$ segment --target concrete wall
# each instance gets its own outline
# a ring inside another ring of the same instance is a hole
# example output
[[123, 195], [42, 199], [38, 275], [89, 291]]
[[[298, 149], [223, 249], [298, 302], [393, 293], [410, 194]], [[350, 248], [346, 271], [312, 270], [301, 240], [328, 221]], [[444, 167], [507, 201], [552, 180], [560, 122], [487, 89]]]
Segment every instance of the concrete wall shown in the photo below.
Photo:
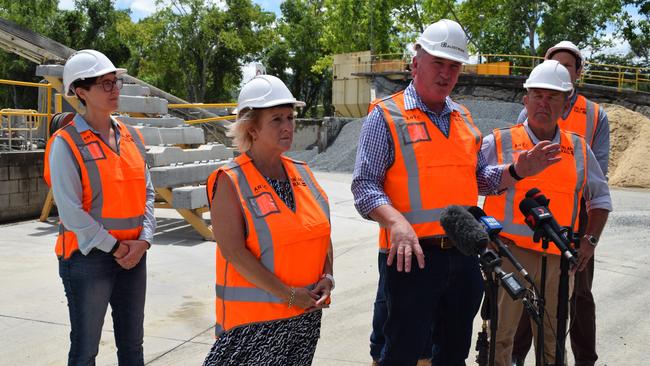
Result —
[[306, 150], [318, 145], [318, 142], [323, 121], [322, 119], [296, 119], [293, 141], [291, 150]]
[[43, 179], [43, 160], [44, 152], [42, 151], [19, 152], [0, 152], [0, 223], [9, 221], [32, 218], [38, 217], [45, 199], [49, 190]]

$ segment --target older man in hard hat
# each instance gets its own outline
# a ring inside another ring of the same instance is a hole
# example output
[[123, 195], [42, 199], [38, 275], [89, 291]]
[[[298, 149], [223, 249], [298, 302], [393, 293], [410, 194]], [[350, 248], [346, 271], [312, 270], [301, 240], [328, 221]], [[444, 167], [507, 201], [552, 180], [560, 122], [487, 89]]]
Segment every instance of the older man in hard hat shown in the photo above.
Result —
[[[483, 140], [482, 151], [489, 164], [508, 164], [522, 159], [528, 149], [540, 141], [551, 141], [561, 146], [560, 162], [537, 174], [527, 178], [519, 177], [517, 183], [498, 196], [488, 196], [483, 207], [487, 214], [502, 222], [503, 230], [500, 234], [504, 242], [509, 243], [513, 253], [532, 276], [538, 289], [541, 283], [540, 262], [543, 253], [549, 253], [546, 271], [544, 335], [544, 364], [555, 363], [556, 336], [554, 331], [557, 320], [558, 289], [560, 273], [560, 251], [552, 245], [545, 251], [541, 244], [533, 241], [533, 233], [525, 223], [523, 215], [516, 208], [531, 188], [538, 188], [550, 201], [550, 209], [559, 225], [578, 229], [579, 198], [585, 197], [588, 211], [588, 220], [584, 236], [581, 241], [581, 246], [590, 245], [587, 238], [600, 236], [612, 207], [607, 182], [591, 149], [582, 136], [558, 128], [558, 120], [569, 107], [571, 93], [573, 89], [569, 71], [556, 60], [548, 60], [534, 68], [524, 86], [528, 90], [523, 100], [529, 118], [521, 124], [497, 130]], [[496, 344], [496, 365], [510, 366], [513, 340], [523, 308], [522, 302], [512, 300], [505, 291], [500, 291], [498, 302], [499, 316]], [[577, 267], [572, 269], [571, 273], [585, 268], [587, 263], [581, 250]], [[510, 263], [504, 261], [503, 268], [505, 272], [517, 272]], [[570, 293], [573, 284], [570, 278]]]
[[[570, 331], [571, 345], [575, 360], [576, 366], [593, 366], [598, 358], [596, 351], [596, 343], [595, 304], [591, 290], [593, 281], [594, 269], [594, 250], [599, 241], [599, 237], [589, 237], [589, 245], [580, 248], [582, 259], [588, 263], [584, 270], [576, 272], [573, 299], [571, 303], [571, 314], [572, 318]], [[584, 137], [594, 154], [604, 175], [607, 176], [610, 144], [608, 118], [604, 109], [596, 103], [589, 100], [582, 95], [578, 94], [575, 87], [570, 95], [570, 107], [557, 122], [561, 129], [577, 133]], [[578, 47], [570, 41], [562, 41], [547, 50], [545, 59], [558, 61], [567, 68], [574, 86], [582, 73], [584, 63], [584, 59]], [[515, 364], [522, 365], [532, 341], [532, 334], [526, 314], [522, 314], [522, 318], [516, 334], [513, 349], [513, 360]], [[579, 235], [584, 235], [587, 218], [587, 213], [584, 199], [582, 198], [579, 223]], [[527, 116], [526, 109], [523, 109], [517, 122], [524, 122]]]
[[[447, 238], [439, 222], [441, 210], [450, 205], [476, 206], [478, 193], [490, 194], [514, 184], [515, 180], [505, 166], [488, 166], [481, 152], [481, 136], [467, 110], [450, 99], [449, 95], [457, 82], [463, 63], [468, 61], [466, 36], [459, 24], [450, 20], [442, 20], [427, 27], [417, 41], [412, 66], [413, 81], [405, 90], [372, 103], [369, 116], [362, 127], [352, 185], [356, 208], [361, 215], [379, 223], [379, 281], [371, 341], [381, 365], [416, 365], [433, 327], [437, 334], [445, 334], [437, 342], [437, 360], [442, 365], [464, 365], [469, 352], [473, 321], [482, 298], [483, 286], [477, 258], [462, 255]], [[515, 169], [520, 176], [532, 176], [554, 163], [559, 152], [559, 145], [546, 142], [531, 148], [530, 152], [519, 160]], [[413, 254], [418, 265], [411, 265]]]

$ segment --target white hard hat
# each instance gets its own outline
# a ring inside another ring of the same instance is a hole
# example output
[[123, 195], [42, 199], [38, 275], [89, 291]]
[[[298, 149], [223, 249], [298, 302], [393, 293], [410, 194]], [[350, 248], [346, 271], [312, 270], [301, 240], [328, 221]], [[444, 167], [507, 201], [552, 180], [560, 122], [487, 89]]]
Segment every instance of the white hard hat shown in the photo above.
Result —
[[545, 55], [545, 59], [550, 59], [550, 56], [557, 51], [567, 51], [574, 54], [579, 60], [579, 66], [582, 67], [583, 57], [579, 48], [573, 43], [569, 41], [562, 41], [547, 50]]
[[307, 104], [301, 101], [297, 101], [282, 80], [272, 75], [258, 75], [245, 84], [240, 91], [236, 113], [249, 108], [267, 108], [287, 104], [291, 104], [298, 107], [303, 107]]
[[63, 72], [63, 84], [65, 95], [69, 97], [75, 95], [71, 87], [75, 81], [105, 75], [109, 73], [115, 72], [117, 76], [126, 73], [127, 70], [122, 68], [116, 68], [112, 62], [101, 52], [94, 50], [87, 49], [78, 51], [69, 57], [65, 64]]
[[416, 45], [420, 45], [427, 53], [433, 56], [439, 57], [463, 63], [469, 63], [469, 58], [467, 48], [467, 39], [462, 28], [457, 22], [447, 19], [443, 19], [428, 26], [417, 40]]
[[523, 85], [526, 89], [536, 88], [543, 89], [547, 89], [565, 92], [571, 91], [573, 88], [568, 70], [556, 60], [547, 60], [534, 68], [526, 81]]

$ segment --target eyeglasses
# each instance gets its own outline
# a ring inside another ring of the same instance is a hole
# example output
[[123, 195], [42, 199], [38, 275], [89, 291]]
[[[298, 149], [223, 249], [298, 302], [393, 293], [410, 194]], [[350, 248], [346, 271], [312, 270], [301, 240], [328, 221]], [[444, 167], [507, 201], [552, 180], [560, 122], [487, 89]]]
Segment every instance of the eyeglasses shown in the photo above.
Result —
[[122, 89], [123, 85], [123, 79], [119, 78], [117, 78], [113, 80], [104, 80], [101, 82], [94, 84], [97, 85], [101, 85], [104, 91], [106, 92], [110, 92], [115, 88], [119, 89], [118, 90]]

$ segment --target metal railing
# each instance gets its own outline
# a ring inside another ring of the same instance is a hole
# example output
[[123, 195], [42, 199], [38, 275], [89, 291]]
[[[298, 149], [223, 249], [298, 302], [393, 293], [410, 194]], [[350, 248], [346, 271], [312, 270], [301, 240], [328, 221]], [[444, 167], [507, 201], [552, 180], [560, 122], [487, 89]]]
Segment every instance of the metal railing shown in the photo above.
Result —
[[[619, 90], [628, 90], [650, 92], [650, 68], [593, 63], [586, 61], [580, 78], [577, 85], [592, 84], [615, 87]], [[483, 75], [512, 75], [527, 76], [534, 67], [543, 61], [543, 57], [526, 55], [490, 54], [481, 54], [480, 58], [482, 62], [478, 64], [468, 64], [463, 66], [463, 73]], [[370, 61], [363, 62], [334, 64], [334, 75], [341, 75], [389, 73], [405, 73], [410, 70], [409, 66], [412, 56], [400, 54], [371, 55]]]
[[[171, 109], [199, 108], [224, 108], [222, 109], [235, 108], [237, 105], [237, 103], [186, 103], [182, 104], [168, 104], [168, 108]], [[193, 125], [194, 124], [208, 123], [211, 122], [220, 121], [235, 120], [237, 116], [233, 115], [226, 115], [224, 116], [219, 116], [200, 119], [186, 120], [185, 123]]]
[[34, 139], [34, 134], [38, 132], [44, 119], [47, 128], [45, 130], [45, 139], [49, 138], [49, 125], [52, 115], [52, 85], [48, 83], [37, 83], [0, 79], [0, 84], [18, 86], [41, 88], [46, 88], [46, 113], [39, 113], [38, 111], [30, 109], [4, 109], [0, 110], [0, 145], [2, 149], [11, 150], [31, 150], [35, 148]]

